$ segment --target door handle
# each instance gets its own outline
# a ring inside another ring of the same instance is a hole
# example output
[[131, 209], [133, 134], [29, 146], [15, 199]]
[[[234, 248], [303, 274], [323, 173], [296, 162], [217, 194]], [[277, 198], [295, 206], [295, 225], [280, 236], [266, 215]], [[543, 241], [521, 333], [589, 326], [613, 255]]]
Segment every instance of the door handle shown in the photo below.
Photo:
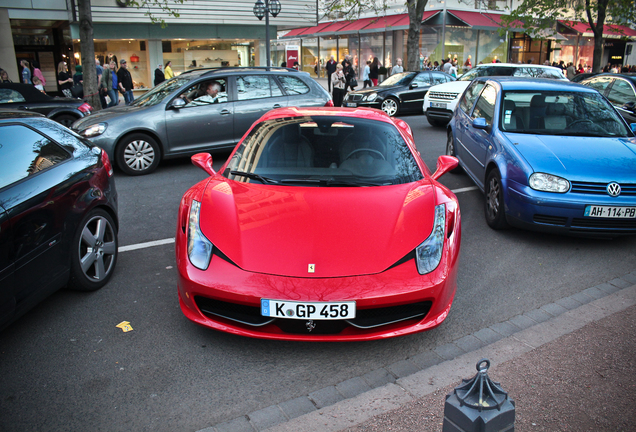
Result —
[[30, 109], [26, 106], [19, 106], [18, 109], [21, 110], [27, 110]]
[[219, 113], [222, 115], [229, 115], [230, 113], [230, 111], [226, 109], [224, 109]]

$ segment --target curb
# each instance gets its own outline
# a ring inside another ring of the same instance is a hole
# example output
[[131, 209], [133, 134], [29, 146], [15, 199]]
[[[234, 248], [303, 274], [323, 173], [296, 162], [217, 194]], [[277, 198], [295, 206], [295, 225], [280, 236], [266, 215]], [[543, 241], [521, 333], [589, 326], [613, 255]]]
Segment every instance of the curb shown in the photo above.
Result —
[[460, 383], [462, 379], [474, 375], [475, 363], [481, 358], [488, 357], [492, 364], [498, 364], [520, 356], [562, 336], [636, 304], [636, 271], [585, 290], [480, 330], [449, 343], [387, 366], [295, 399], [289, 400], [201, 430], [198, 432], [253, 432], [257, 431], [280, 432], [288, 431], [303, 432], [338, 431], [355, 425], [433, 392], [438, 388]]

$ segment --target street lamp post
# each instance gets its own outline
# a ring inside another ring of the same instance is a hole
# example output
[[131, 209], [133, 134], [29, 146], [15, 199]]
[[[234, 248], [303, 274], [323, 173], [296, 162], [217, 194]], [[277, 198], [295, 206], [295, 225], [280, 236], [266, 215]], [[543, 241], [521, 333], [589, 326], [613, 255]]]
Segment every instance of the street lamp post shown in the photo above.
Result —
[[270, 48], [269, 25], [269, 14], [275, 17], [280, 13], [281, 9], [281, 5], [279, 0], [265, 0], [265, 2], [262, 0], [257, 0], [253, 8], [253, 12], [256, 17], [260, 20], [262, 20], [264, 16], [266, 19], [266, 48], [267, 66], [270, 67], [271, 65]]

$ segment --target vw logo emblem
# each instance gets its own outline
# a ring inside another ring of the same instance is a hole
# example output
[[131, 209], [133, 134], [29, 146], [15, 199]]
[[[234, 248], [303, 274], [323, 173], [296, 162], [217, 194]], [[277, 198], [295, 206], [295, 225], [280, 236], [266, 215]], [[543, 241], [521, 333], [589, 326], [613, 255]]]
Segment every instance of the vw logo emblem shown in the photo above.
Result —
[[615, 182], [614, 182], [607, 184], [607, 191], [610, 196], [615, 197], [619, 196], [621, 192], [621, 188], [619, 184]]

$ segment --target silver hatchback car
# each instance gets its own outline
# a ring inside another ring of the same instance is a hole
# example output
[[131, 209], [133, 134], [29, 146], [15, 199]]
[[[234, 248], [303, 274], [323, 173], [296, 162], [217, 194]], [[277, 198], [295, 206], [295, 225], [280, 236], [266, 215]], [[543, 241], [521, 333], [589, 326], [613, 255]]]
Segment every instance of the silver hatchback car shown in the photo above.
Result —
[[333, 106], [330, 94], [307, 73], [287, 68], [233, 68], [199, 69], [186, 72], [159, 85], [134, 101], [131, 105], [114, 107], [93, 114], [77, 121], [71, 128], [105, 150], [117, 167], [128, 175], [141, 175], [150, 173], [156, 169], [161, 159], [187, 156], [204, 151], [233, 148], [252, 124], [266, 112], [272, 109], [291, 106], [306, 107]]

